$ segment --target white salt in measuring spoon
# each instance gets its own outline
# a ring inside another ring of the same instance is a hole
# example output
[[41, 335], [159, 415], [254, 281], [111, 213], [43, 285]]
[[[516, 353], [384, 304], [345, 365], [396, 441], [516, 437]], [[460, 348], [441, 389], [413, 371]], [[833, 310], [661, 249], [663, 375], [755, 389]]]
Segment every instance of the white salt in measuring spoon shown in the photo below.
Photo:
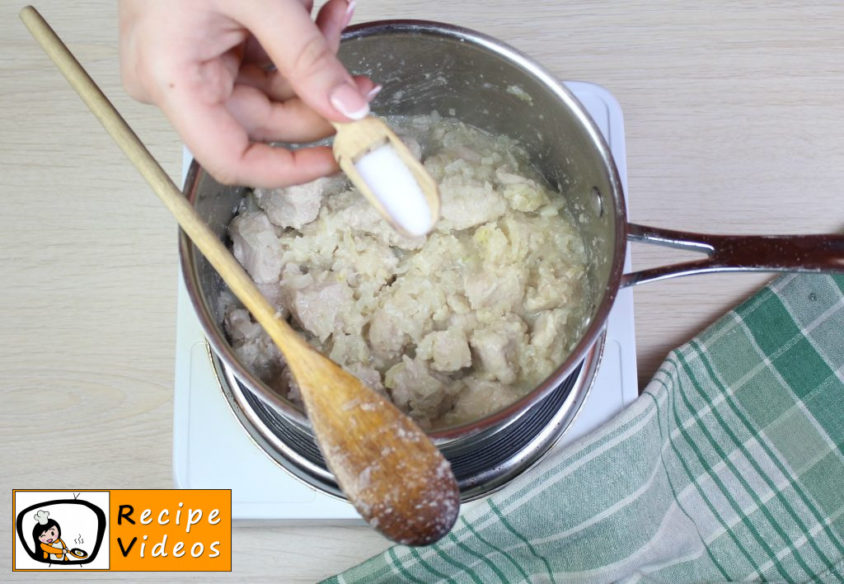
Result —
[[383, 217], [398, 231], [406, 236], [415, 237], [427, 234], [438, 220], [440, 211], [440, 198], [438, 185], [400, 139], [382, 119], [372, 116], [349, 123], [334, 123], [337, 134], [334, 139], [333, 152], [340, 166], [353, 183]]

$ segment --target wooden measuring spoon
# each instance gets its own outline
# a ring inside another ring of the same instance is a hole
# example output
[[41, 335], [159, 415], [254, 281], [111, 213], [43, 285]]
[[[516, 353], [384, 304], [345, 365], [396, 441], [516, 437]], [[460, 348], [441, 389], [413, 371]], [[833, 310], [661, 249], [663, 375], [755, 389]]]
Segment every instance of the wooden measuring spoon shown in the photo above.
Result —
[[25, 7], [19, 15], [34, 37], [174, 216], [181, 227], [278, 346], [299, 386], [316, 437], [328, 465], [349, 500], [370, 524], [392, 540], [409, 545], [424, 545], [438, 540], [452, 528], [459, 511], [459, 490], [449, 464], [423, 431], [391, 403], [312, 348], [282, 320], [222, 242], [216, 237], [49, 25], [33, 7]]
[[[348, 123], [333, 123], [336, 133], [333, 144], [333, 151], [338, 164], [358, 189], [390, 225], [402, 234], [412, 237], [423, 235], [429, 231], [440, 217], [440, 198], [438, 184], [402, 141], [382, 119], [372, 116]], [[364, 158], [378, 156], [374, 175], [363, 168]], [[428, 213], [428, 217], [413, 217], [408, 215]]]

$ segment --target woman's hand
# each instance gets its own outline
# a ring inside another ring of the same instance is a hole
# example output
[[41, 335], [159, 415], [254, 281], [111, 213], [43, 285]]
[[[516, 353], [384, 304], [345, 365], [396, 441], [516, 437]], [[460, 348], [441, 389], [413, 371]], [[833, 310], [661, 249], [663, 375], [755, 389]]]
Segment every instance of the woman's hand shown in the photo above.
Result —
[[160, 107], [198, 160], [217, 180], [229, 184], [272, 187], [301, 183], [338, 170], [329, 147], [289, 150], [267, 146], [266, 141], [307, 142], [332, 134], [330, 120], [339, 122], [364, 117], [369, 111], [368, 102], [379, 89], [368, 78], [353, 78], [335, 56], [342, 31], [351, 18], [355, 0], [329, 0], [320, 10], [314, 22], [310, 15], [312, 4], [307, 0], [120, 0], [121, 71], [124, 85], [132, 97]]

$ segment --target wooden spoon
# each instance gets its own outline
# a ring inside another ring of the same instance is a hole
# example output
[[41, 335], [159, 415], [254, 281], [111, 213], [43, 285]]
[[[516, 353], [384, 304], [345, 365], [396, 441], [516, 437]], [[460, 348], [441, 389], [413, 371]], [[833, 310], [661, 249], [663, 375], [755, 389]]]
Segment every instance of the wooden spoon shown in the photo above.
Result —
[[240, 265], [205, 223], [48, 24], [33, 7], [25, 7], [19, 15], [34, 37], [174, 216], [181, 227], [279, 347], [299, 387], [315, 434], [329, 467], [349, 500], [370, 524], [392, 540], [409, 545], [424, 545], [438, 540], [452, 528], [459, 511], [459, 489], [449, 464], [425, 433], [391, 403], [312, 348], [282, 320], [273, 306], [269, 304]]

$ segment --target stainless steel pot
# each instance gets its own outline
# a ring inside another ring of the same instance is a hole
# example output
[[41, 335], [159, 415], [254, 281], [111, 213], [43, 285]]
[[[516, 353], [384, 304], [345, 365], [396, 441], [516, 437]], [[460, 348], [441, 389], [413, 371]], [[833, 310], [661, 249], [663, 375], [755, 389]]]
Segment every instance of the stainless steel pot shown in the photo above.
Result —
[[[373, 108], [379, 115], [440, 113], [455, 116], [472, 125], [518, 139], [531, 154], [535, 165], [575, 210], [589, 253], [589, 277], [594, 291], [583, 335], [567, 358], [538, 387], [518, 401], [488, 417], [463, 426], [430, 433], [443, 449], [481, 450], [486, 440], [518, 421], [561, 386], [574, 371], [587, 375], [566, 396], [564, 426], [570, 424], [589, 388], [600, 351], [600, 341], [608, 314], [620, 287], [690, 273], [732, 270], [844, 270], [844, 239], [840, 236], [735, 237], [697, 235], [627, 224], [621, 182], [609, 148], [582, 106], [558, 80], [523, 54], [496, 40], [472, 31], [440, 23], [416, 21], [386, 21], [358, 25], [346, 31], [339, 55], [352, 72], [368, 75], [385, 86]], [[221, 280], [183, 235], [179, 246], [188, 293], [215, 354], [234, 375], [233, 384], [241, 384], [304, 434], [310, 431], [301, 409], [258, 379], [237, 360], [222, 329]], [[236, 205], [247, 189], [221, 186], [194, 163], [188, 174], [186, 194], [211, 227], [223, 238]], [[700, 251], [708, 255], [703, 260], [629, 274], [622, 273], [627, 240], [639, 240]], [[499, 484], [511, 473], [490, 480]]]

